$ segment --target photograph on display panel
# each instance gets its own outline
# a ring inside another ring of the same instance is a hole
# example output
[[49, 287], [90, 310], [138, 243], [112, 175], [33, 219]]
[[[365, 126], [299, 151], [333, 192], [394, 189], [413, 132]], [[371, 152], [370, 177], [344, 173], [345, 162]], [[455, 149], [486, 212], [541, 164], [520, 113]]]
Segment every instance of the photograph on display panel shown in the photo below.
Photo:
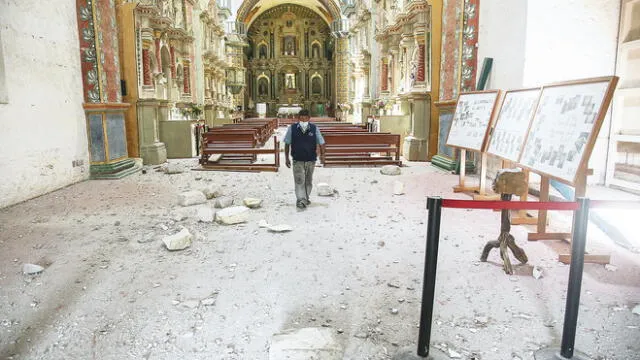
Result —
[[573, 185], [580, 170], [585, 167], [596, 139], [612, 97], [618, 77], [607, 77], [550, 85], [542, 88], [539, 102], [529, 130], [524, 149], [519, 160], [520, 164], [536, 172]]
[[448, 146], [466, 149], [479, 152], [483, 150], [487, 136], [487, 132], [491, 124], [491, 120], [494, 112], [499, 94], [499, 91], [494, 91], [472, 92], [460, 94], [458, 99], [456, 108], [449, 132], [446, 144]]
[[540, 88], [532, 89], [512, 90], [505, 93], [490, 139], [487, 151], [490, 154], [506, 160], [515, 162], [519, 159], [531, 121], [533, 115], [540, 95]]

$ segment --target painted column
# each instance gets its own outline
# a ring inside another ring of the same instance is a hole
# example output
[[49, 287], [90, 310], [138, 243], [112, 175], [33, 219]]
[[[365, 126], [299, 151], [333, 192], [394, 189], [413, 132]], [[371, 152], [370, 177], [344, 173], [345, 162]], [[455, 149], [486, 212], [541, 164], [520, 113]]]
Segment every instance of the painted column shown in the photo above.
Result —
[[171, 65], [170, 67], [171, 71], [171, 75], [172, 79], [176, 79], [176, 75], [175, 56], [175, 48], [172, 44], [170, 47], [170, 53]]
[[116, 23], [116, 13], [113, 1], [107, 0], [76, 0], [80, 46], [81, 65], [83, 82], [84, 106], [87, 122], [87, 131], [89, 138], [90, 170], [92, 178], [120, 178], [139, 170], [134, 161], [128, 157], [128, 152], [126, 138], [125, 113], [130, 105], [122, 102], [120, 83], [120, 72], [118, 40], [118, 31]]
[[388, 75], [388, 61], [389, 61], [387, 57], [383, 57], [382, 59], [381, 70], [381, 91], [384, 92], [388, 92], [389, 90]]

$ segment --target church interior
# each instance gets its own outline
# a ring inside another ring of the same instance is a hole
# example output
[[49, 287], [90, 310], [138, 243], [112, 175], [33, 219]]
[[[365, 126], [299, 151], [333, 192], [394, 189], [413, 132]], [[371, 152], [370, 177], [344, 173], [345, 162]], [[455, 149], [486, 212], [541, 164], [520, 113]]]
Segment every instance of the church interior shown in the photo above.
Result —
[[[640, 0], [88, 0], [41, 2], [0, 0], [0, 248], [0, 359], [403, 359], [426, 358], [423, 333], [429, 259], [432, 209], [426, 209], [427, 198], [439, 197], [473, 203], [514, 201], [509, 210], [444, 209], [440, 242], [431, 346], [433, 358], [480, 359], [640, 359], [640, 242], [636, 235], [640, 205]], [[327, 143], [315, 169], [311, 205], [303, 212], [295, 209], [293, 180], [283, 152], [287, 127], [294, 127], [304, 109]], [[579, 210], [517, 208], [523, 204], [576, 203], [591, 198], [586, 249], [576, 249]], [[575, 289], [581, 308], [575, 331], [576, 358], [566, 336], [570, 300]], [[241, 207], [240, 222], [227, 223], [222, 212]], [[173, 250], [167, 241], [188, 241], [187, 246]]]

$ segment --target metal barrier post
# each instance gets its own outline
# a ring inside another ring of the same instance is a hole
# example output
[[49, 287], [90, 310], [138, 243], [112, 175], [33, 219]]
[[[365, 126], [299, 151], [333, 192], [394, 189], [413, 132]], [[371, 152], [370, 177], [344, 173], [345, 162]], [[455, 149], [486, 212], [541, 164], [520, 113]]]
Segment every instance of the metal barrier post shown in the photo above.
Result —
[[428, 216], [424, 274], [423, 281], [423, 287], [419, 333], [417, 355], [424, 357], [429, 356], [429, 349], [431, 334], [435, 288], [438, 250], [441, 216], [442, 199], [437, 197], [429, 197], [427, 201]]
[[560, 351], [546, 349], [535, 354], [535, 359], [540, 360], [569, 360], [567, 359], [578, 360], [587, 359], [584, 355], [578, 354], [574, 354], [574, 349], [582, 280], [587, 231], [589, 215], [589, 199], [583, 198], [578, 198], [577, 200], [579, 207], [574, 217], [573, 229], [571, 261], [569, 275], [563, 332]]

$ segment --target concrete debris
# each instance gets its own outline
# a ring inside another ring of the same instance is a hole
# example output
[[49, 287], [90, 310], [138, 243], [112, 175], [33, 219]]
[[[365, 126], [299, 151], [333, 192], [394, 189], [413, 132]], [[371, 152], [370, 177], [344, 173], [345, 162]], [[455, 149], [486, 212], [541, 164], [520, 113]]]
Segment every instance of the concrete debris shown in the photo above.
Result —
[[236, 224], [247, 222], [249, 219], [249, 208], [242, 206], [234, 206], [232, 207], [228, 207], [221, 210], [216, 213], [216, 219], [219, 223], [227, 225], [231, 225]]
[[334, 190], [329, 184], [325, 183], [318, 183], [316, 186], [318, 196], [333, 196], [335, 192]]
[[617, 270], [617, 266], [615, 266], [610, 264], [606, 264], [605, 267], [606, 270], [612, 272], [618, 271]]
[[462, 358], [462, 355], [453, 349], [451, 348], [447, 348], [447, 352], [446, 352], [449, 357], [453, 359], [458, 359]]
[[269, 349], [269, 360], [296, 359], [310, 359], [339, 360], [343, 359], [343, 351], [336, 337], [337, 332], [330, 328], [318, 327], [320, 328], [307, 328], [288, 330], [280, 334], [276, 334], [272, 337]]
[[256, 198], [245, 198], [243, 201], [244, 205], [249, 208], [253, 209], [260, 208], [262, 205], [263, 200]]
[[391, 308], [390, 310], [391, 314], [396, 315], [398, 314], [399, 310], [396, 308]]
[[640, 304], [636, 305], [632, 310], [632, 313], [638, 315], [640, 315]]
[[207, 199], [204, 194], [200, 191], [188, 191], [182, 193], [178, 195], [178, 205], [183, 206], [188, 206], [201, 204], [205, 203]]
[[532, 275], [535, 279], [539, 279], [543, 276], [543, 272], [541, 267], [535, 266], [532, 271]]
[[139, 238], [137, 240], [138, 243], [146, 243], [151, 242], [155, 240], [155, 235], [157, 235], [153, 232], [151, 232], [143, 235]]
[[193, 235], [185, 228], [176, 234], [165, 237], [162, 240], [168, 250], [173, 251], [182, 250], [190, 246], [191, 246]]
[[474, 318], [476, 324], [481, 325], [487, 325], [488, 321], [489, 321], [488, 317], [484, 316], [478, 316]]
[[30, 275], [32, 275], [40, 273], [44, 270], [44, 267], [34, 264], [27, 263], [23, 265], [22, 270], [23, 274]]
[[207, 206], [204, 206], [197, 209], [197, 217], [200, 222], [202, 222], [209, 223], [214, 221], [215, 213], [215, 212], [212, 208]]
[[214, 203], [214, 207], [223, 209], [232, 206], [234, 201], [233, 198], [229, 197], [217, 197]]
[[386, 284], [390, 287], [396, 288], [400, 288], [400, 285], [396, 282], [388, 282], [388, 284]]
[[267, 228], [271, 226], [266, 220], [263, 219], [259, 221], [259, 227], [262, 228]]
[[207, 199], [211, 199], [216, 198], [222, 196], [222, 193], [220, 185], [213, 183], [206, 185], [202, 190], [203, 194], [205, 195]]
[[179, 174], [184, 172], [183, 168], [177, 164], [173, 164], [169, 163], [162, 167], [162, 170], [165, 174], [170, 175], [175, 174]]
[[395, 181], [394, 183], [393, 192], [394, 195], [400, 195], [404, 194], [404, 183], [403, 183], [399, 181]]
[[283, 224], [279, 224], [281, 225], [273, 225], [268, 227], [268, 230], [271, 232], [280, 233], [285, 232], [289, 232], [293, 230], [293, 228], [289, 225]]
[[401, 173], [401, 169], [399, 166], [395, 165], [385, 165], [380, 169], [380, 173], [384, 175], [389, 175], [393, 176], [400, 175]]

